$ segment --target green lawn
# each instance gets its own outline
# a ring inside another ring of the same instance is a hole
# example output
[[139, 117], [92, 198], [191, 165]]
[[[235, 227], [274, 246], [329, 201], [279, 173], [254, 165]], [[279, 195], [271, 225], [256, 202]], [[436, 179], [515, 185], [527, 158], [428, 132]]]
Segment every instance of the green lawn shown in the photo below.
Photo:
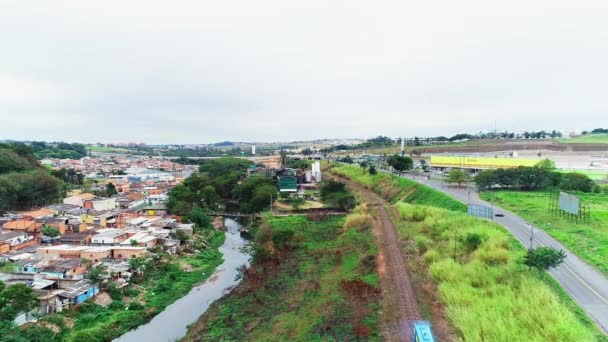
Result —
[[92, 146], [87, 146], [87, 149], [91, 152], [115, 153], [131, 153], [132, 151], [126, 148], [111, 147], [103, 146], [98, 146], [94, 145]]
[[[589, 341], [606, 340], [591, 321], [570, 298], [564, 295], [547, 276], [528, 269], [521, 264], [526, 250], [502, 227], [495, 223], [442, 209], [400, 203], [396, 205], [400, 215], [399, 233], [404, 243], [403, 251], [410, 260], [418, 260], [420, 272], [427, 272], [429, 278], [436, 283], [440, 299], [452, 324], [457, 331], [461, 341]], [[478, 248], [468, 248], [459, 238], [474, 234], [481, 237], [482, 243]]]
[[432, 188], [409, 179], [382, 173], [372, 176], [364, 172], [361, 167], [353, 165], [339, 165], [330, 169], [333, 173], [344, 176], [374, 191], [387, 200], [393, 203], [401, 201], [414, 204], [427, 205], [434, 206], [461, 212], [466, 212], [466, 205], [450, 196]]
[[543, 192], [496, 191], [492, 193], [484, 192], [481, 197], [486, 200], [493, 200], [498, 205], [516, 213], [535, 225], [541, 227], [549, 234], [558, 240], [573, 252], [608, 275], [608, 196], [604, 194], [580, 194], [582, 201], [590, 207], [592, 218], [591, 223], [577, 223], [559, 216], [554, 215], [548, 211], [549, 199], [549, 193]]
[[[309, 221], [305, 216], [278, 217], [269, 218], [268, 224], [263, 223], [256, 237], [256, 258], [245, 280], [236, 290], [213, 305], [203, 317], [190, 330], [184, 341], [348, 341], [379, 340], [378, 323], [380, 300], [378, 294], [363, 298], [351, 297], [342, 284], [352, 281], [376, 292], [378, 280], [375, 265], [376, 248], [368, 220], [360, 220], [365, 214], [359, 213], [355, 219], [333, 216], [320, 221]], [[281, 244], [291, 233], [295, 233], [288, 244]], [[266, 234], [271, 234], [270, 242], [262, 243]]]
[[559, 139], [558, 141], [561, 143], [577, 143], [600, 144], [608, 144], [608, 134], [588, 134], [586, 135], [582, 135], [578, 136], [568, 139]]

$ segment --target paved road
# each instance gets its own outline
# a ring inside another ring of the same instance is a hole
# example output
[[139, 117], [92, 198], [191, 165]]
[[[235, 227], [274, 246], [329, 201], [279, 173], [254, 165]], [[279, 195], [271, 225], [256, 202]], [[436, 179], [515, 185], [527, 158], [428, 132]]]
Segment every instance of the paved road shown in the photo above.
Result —
[[476, 191], [471, 188], [446, 187], [440, 180], [429, 180], [424, 177], [408, 175], [407, 177], [440, 190], [466, 203], [488, 206], [493, 206], [496, 213], [503, 213], [505, 217], [495, 217], [495, 221], [505, 227], [525, 246], [529, 246], [533, 229], [533, 247], [548, 246], [566, 251], [567, 257], [563, 264], [550, 272], [562, 287], [603, 330], [608, 334], [608, 279], [593, 267], [587, 264], [542, 230], [533, 226], [523, 219], [511, 212], [480, 199]]

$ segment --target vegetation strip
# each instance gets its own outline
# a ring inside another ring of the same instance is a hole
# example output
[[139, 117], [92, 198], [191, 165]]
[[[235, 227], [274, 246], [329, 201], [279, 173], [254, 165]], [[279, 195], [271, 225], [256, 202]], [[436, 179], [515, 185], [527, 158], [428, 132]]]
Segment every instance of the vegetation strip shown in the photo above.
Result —
[[401, 199], [408, 203], [434, 206], [460, 212], [466, 212], [466, 205], [463, 203], [439, 191], [425, 185], [420, 184], [412, 180], [387, 174], [381, 173], [374, 175], [369, 174], [357, 166], [349, 165], [340, 165], [331, 168], [331, 172], [348, 178], [372, 190], [380, 195], [385, 199], [394, 203]]
[[379, 302], [378, 278], [375, 267], [376, 248], [370, 226], [370, 217], [362, 207], [349, 216], [331, 216], [318, 221], [312, 221], [304, 216], [270, 217], [255, 232], [255, 257], [251, 268], [244, 272], [244, 281], [230, 294], [213, 305], [202, 318], [190, 330], [184, 341], [250, 340], [283, 340], [300, 341], [323, 340], [352, 340], [358, 338], [369, 340], [379, 340], [378, 322]]

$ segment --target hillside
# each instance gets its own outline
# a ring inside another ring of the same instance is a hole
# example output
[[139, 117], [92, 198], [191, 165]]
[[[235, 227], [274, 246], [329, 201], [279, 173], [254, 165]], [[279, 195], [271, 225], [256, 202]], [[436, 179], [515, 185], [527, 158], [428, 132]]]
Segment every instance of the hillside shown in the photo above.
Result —
[[51, 175], [48, 170], [38, 164], [31, 148], [22, 144], [14, 144], [6, 145], [4, 144], [0, 146], [0, 194], [0, 213], [12, 210], [24, 210], [32, 207], [45, 205], [53, 202], [61, 198], [64, 192], [64, 183]]

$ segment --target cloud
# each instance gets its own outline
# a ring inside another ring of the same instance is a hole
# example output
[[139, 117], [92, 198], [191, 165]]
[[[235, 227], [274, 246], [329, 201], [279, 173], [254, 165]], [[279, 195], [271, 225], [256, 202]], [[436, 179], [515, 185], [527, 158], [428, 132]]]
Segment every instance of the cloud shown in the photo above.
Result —
[[[366, 1], [227, 1], [215, 2], [97, 1], [77, 2], [62, 0], [35, 5], [22, 1], [5, 1], [0, 4], [0, 41], [4, 42], [0, 62], [0, 136], [17, 139], [58, 139], [88, 141], [206, 142], [220, 140], [289, 140], [326, 137], [365, 137], [380, 134], [403, 135], [435, 135], [494, 128], [495, 121], [499, 129], [584, 129], [600, 125], [607, 109], [604, 92], [608, 71], [605, 61], [608, 56], [606, 12], [608, 5], [605, 1], [587, 1], [573, 6], [571, 2], [542, 0], [534, 2], [515, 1], [499, 3], [476, 0], [454, 2], [384, 1], [373, 3]], [[45, 122], [35, 130], [25, 122]]]

